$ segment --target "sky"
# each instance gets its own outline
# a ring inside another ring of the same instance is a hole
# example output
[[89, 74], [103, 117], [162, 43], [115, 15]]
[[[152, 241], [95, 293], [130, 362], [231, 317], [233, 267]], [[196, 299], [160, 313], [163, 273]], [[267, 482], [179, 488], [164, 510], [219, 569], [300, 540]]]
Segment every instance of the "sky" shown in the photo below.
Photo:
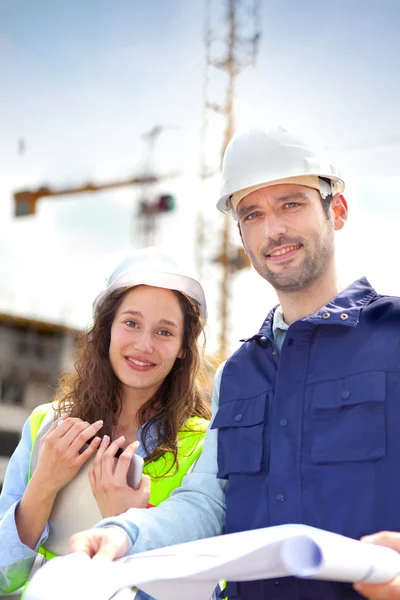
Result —
[[[141, 243], [137, 228], [137, 206], [143, 190], [133, 186], [111, 191], [40, 200], [34, 217], [14, 218], [12, 192], [47, 185], [55, 188], [132, 178], [144, 168], [147, 147], [143, 134], [158, 124], [165, 127], [155, 146], [152, 168], [159, 174], [176, 172], [176, 176], [156, 185], [152, 193], [169, 192], [177, 197], [177, 210], [160, 218], [156, 242], [194, 269], [196, 265], [196, 221], [200, 210], [206, 222], [203, 281], [209, 304], [208, 346], [211, 352], [217, 349], [220, 271], [213, 261], [220, 249], [222, 218], [214, 207], [218, 197], [218, 172], [224, 120], [219, 115], [211, 116], [205, 142], [207, 167], [215, 174], [204, 181], [200, 177], [205, 53], [204, 36], [205, 0], [114, 0], [74, 0], [50, 3], [46, 0], [0, 0], [0, 256], [0, 310], [79, 327], [90, 324], [92, 302], [119, 259]], [[379, 292], [400, 295], [400, 272], [397, 266], [400, 222], [399, 191], [400, 128], [399, 37], [400, 3], [396, 0], [301, 0], [262, 0], [256, 30], [245, 10], [253, 0], [241, 0], [240, 24], [243, 36], [260, 33], [255, 65], [244, 68], [237, 79], [235, 94], [235, 126], [283, 126], [307, 139], [330, 157], [344, 176], [350, 212], [346, 228], [337, 235], [337, 260], [343, 285], [365, 274]], [[237, 347], [239, 339], [254, 334], [277, 299], [272, 289], [250, 268], [231, 278], [229, 349]], [[219, 59], [226, 29], [223, 18], [224, 0], [211, 0], [211, 21], [216, 37], [211, 49]], [[216, 103], [222, 101], [226, 80], [223, 73], [210, 68], [208, 98]], [[231, 227], [232, 245], [240, 245], [236, 230]], [[19, 140], [25, 140], [21, 153]]]

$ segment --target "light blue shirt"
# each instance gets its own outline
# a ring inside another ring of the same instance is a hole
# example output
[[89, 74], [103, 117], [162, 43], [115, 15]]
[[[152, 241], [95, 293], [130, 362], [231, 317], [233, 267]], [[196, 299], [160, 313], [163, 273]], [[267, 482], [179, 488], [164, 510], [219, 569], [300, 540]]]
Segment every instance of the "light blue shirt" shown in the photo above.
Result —
[[[134, 508], [117, 517], [103, 520], [96, 526], [119, 525], [127, 532], [131, 541], [130, 554], [218, 535], [224, 532], [225, 516], [225, 491], [228, 481], [217, 478], [217, 431], [209, 428], [205, 437], [202, 453], [192, 473], [186, 475], [180, 487], [174, 490], [170, 497], [158, 507], [147, 510]], [[288, 326], [284, 321], [281, 309], [274, 314], [273, 331], [276, 344], [281, 348]], [[212, 402], [213, 418], [218, 410], [220, 385], [224, 364], [216, 372]]]
[[283, 342], [285, 338], [287, 330], [288, 330], [289, 326], [284, 320], [283, 312], [281, 307], [282, 306], [278, 305], [275, 310], [273, 321], [273, 335], [275, 343], [278, 347], [280, 351], [281, 350]]
[[33, 550], [21, 542], [15, 523], [15, 513], [26, 487], [32, 442], [29, 422], [27, 421], [23, 428], [21, 439], [14, 453], [9, 461], [0, 498], [0, 592], [4, 592], [10, 584], [9, 577], [17, 570], [27, 578], [37, 553], [37, 549], [47, 538], [49, 530], [47, 524], [41, 535], [37, 547]]

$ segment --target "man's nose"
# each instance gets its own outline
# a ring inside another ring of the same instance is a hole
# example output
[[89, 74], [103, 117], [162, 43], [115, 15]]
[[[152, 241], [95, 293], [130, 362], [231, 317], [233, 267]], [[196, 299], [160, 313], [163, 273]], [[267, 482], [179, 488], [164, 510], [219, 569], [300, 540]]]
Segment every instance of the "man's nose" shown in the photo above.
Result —
[[283, 219], [275, 215], [265, 216], [264, 225], [264, 234], [265, 238], [270, 239], [276, 239], [283, 235], [287, 233], [287, 227]]

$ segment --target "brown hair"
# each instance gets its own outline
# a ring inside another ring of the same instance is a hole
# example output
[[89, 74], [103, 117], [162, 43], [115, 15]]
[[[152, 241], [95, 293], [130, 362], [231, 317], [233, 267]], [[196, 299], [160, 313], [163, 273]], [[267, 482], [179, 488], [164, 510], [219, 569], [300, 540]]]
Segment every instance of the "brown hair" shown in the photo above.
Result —
[[[207, 363], [204, 356], [204, 344], [200, 346], [198, 338], [204, 331], [204, 324], [197, 309], [188, 298], [179, 292], [174, 291], [179, 301], [184, 318], [184, 330], [183, 347], [185, 354], [183, 359], [177, 358], [172, 369], [156, 393], [138, 411], [138, 427], [143, 426], [142, 441], [147, 457], [146, 462], [154, 461], [166, 452], [172, 452], [174, 456], [173, 466], [177, 464], [177, 434], [189, 418], [196, 416], [209, 420], [211, 416], [210, 401], [203, 384]], [[105, 422], [98, 435], [111, 435], [117, 424], [121, 411], [121, 384], [110, 365], [109, 352], [112, 325], [116, 312], [129, 288], [112, 292], [100, 306], [96, 314], [93, 325], [79, 337], [76, 352], [75, 372], [71, 374], [63, 374], [55, 397], [56, 411], [61, 414], [67, 412], [73, 417], [78, 417], [91, 423], [101, 419]], [[150, 454], [148, 447], [148, 436], [150, 428], [155, 428], [157, 445]]]

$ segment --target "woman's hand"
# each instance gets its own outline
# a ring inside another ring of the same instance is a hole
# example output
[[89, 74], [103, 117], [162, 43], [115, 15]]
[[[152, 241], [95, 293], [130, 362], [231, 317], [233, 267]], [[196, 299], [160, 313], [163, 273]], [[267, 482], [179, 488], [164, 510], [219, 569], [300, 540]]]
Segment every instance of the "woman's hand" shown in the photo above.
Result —
[[115, 456], [116, 452], [123, 444], [125, 440], [123, 436], [111, 443], [109, 436], [104, 436], [101, 444], [89, 473], [89, 479], [92, 490], [103, 518], [119, 515], [131, 508], [145, 508], [148, 504], [150, 493], [150, 478], [143, 474], [139, 488], [135, 491], [127, 483], [127, 474], [131, 460], [139, 445], [139, 442], [134, 442], [127, 447], [117, 460]]
[[54, 423], [40, 441], [37, 465], [32, 476], [32, 480], [44, 487], [50, 492], [55, 494], [74, 478], [82, 466], [94, 453], [100, 445], [101, 438], [95, 437], [88, 447], [81, 452], [82, 448], [101, 428], [104, 422], [100, 421], [91, 424], [80, 419], [63, 416]]

